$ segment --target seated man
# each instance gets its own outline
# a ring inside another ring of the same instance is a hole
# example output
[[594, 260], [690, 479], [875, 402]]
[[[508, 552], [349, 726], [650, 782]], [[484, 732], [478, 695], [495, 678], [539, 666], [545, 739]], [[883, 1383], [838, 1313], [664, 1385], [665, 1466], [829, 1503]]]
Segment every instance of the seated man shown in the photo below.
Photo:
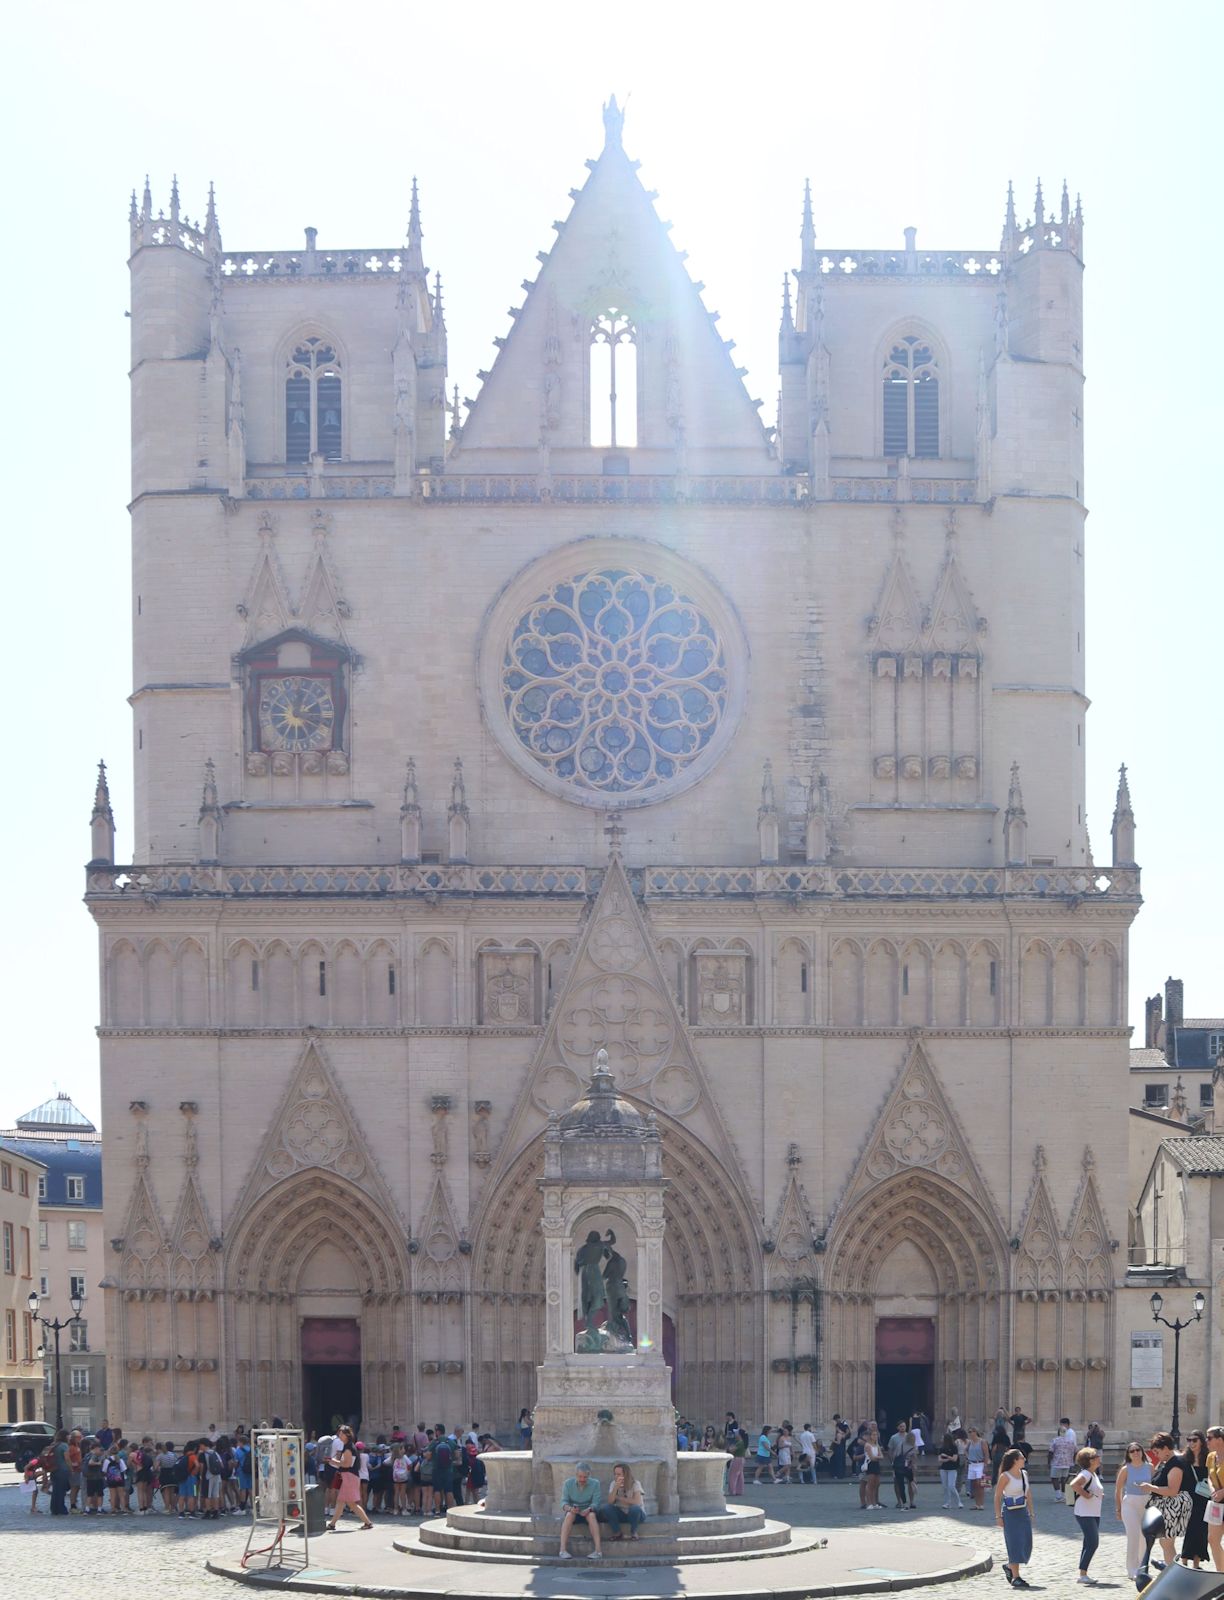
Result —
[[566, 1479], [563, 1487], [561, 1507], [562, 1513], [559, 1554], [561, 1558], [570, 1558], [567, 1543], [575, 1518], [580, 1517], [586, 1521], [594, 1544], [593, 1558], [601, 1558], [600, 1536], [597, 1512], [600, 1498], [600, 1485], [598, 1480], [591, 1477], [589, 1462], [578, 1462], [575, 1476]]
[[638, 1529], [645, 1518], [642, 1490], [627, 1463], [619, 1462], [613, 1466], [613, 1477], [606, 1503], [598, 1509], [598, 1518], [612, 1526], [616, 1542], [624, 1539], [623, 1526], [627, 1524], [631, 1541], [639, 1539]]

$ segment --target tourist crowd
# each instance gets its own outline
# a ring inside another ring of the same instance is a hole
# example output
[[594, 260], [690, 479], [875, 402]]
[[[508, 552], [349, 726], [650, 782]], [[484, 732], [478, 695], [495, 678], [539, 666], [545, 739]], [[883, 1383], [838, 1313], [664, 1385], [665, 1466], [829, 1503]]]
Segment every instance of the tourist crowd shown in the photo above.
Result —
[[[105, 1421], [96, 1434], [61, 1429], [43, 1450], [17, 1461], [32, 1514], [41, 1514], [40, 1495], [48, 1498], [50, 1515], [118, 1516], [164, 1514], [186, 1519], [213, 1520], [250, 1510], [254, 1471], [251, 1435], [241, 1422], [225, 1434], [212, 1425], [204, 1436], [178, 1444], [147, 1436], [132, 1440]], [[418, 1424], [410, 1434], [400, 1426], [367, 1442], [343, 1427], [319, 1437], [312, 1432], [305, 1441], [305, 1478], [324, 1487], [327, 1510], [334, 1517], [337, 1503], [380, 1515], [425, 1516], [444, 1514], [446, 1507], [482, 1498], [486, 1473], [480, 1455], [501, 1448], [490, 1433]], [[345, 1476], [352, 1477], [353, 1488], [346, 1491]]]

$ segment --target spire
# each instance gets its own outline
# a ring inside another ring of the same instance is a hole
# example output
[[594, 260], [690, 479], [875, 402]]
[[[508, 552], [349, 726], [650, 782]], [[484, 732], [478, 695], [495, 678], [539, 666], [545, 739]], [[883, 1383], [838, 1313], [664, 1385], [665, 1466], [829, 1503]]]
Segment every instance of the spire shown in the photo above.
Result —
[[1005, 219], [1001, 244], [1001, 249], [1006, 252], [1010, 250], [1013, 246], [1017, 229], [1017, 221], [1015, 207], [1013, 182], [1009, 179], [1007, 189], [1007, 195], [1005, 211]]
[[605, 149], [623, 149], [622, 141], [624, 118], [624, 109], [619, 107], [614, 93], [601, 109], [605, 131]]
[[469, 828], [470, 814], [467, 804], [462, 759], [456, 756], [452, 780], [451, 801], [448, 811], [448, 828], [449, 858], [452, 862], [467, 862], [469, 858]]
[[99, 760], [93, 809], [91, 816], [91, 866], [113, 865], [115, 829], [105, 763]]
[[1021, 789], [1019, 763], [1014, 761], [1011, 765], [1007, 807], [1004, 819], [1004, 835], [1005, 865], [1012, 867], [1024, 866], [1027, 860], [1027, 821]]
[[142, 203], [142, 218], [146, 221], [152, 221], [152, 201], [149, 177], [147, 173], [144, 184]]
[[211, 180], [209, 184], [204, 233], [206, 244], [212, 254], [219, 254], [221, 249], [221, 234], [216, 205], [214, 184]]
[[800, 236], [801, 244], [801, 264], [804, 270], [810, 269], [815, 263], [815, 235], [812, 209], [810, 180], [805, 180], [801, 230]]
[[219, 859], [222, 813], [219, 805], [215, 766], [210, 756], [205, 762], [202, 792], [202, 802], [198, 820], [198, 853], [200, 864], [215, 864]]
[[134, 229], [139, 224], [139, 213], [137, 205], [136, 191], [133, 187], [131, 194], [131, 199], [129, 217], [130, 226]]
[[789, 275], [783, 274], [783, 303], [782, 308], [781, 331], [783, 337], [793, 335], [795, 331], [795, 326], [793, 318], [789, 285]]
[[178, 225], [180, 218], [180, 199], [176, 173], [172, 178], [172, 185], [170, 199], [170, 215], [172, 223]]
[[826, 862], [828, 855], [828, 820], [829, 798], [827, 778], [819, 769], [813, 769], [806, 789], [805, 822], [805, 858], [810, 865]]
[[1061, 198], [1061, 220], [1064, 228], [1068, 227], [1070, 220], [1070, 204], [1067, 180], [1064, 178], [1062, 187]]
[[457, 382], [453, 387], [453, 395], [451, 407], [452, 419], [449, 434], [452, 441], [457, 440], [461, 432], [459, 392]]
[[435, 281], [433, 301], [434, 324], [436, 328], [445, 329], [441, 277], [439, 270], [435, 274]]
[[1083, 216], [1081, 198], [1077, 191], [1074, 219], [1077, 228], [1081, 228], [1083, 223]]
[[414, 176], [412, 180], [410, 211], [407, 235], [407, 248], [402, 265], [402, 272], [424, 274], [426, 270], [423, 262], [422, 245], [423, 236], [420, 213], [418, 185], [418, 179]]
[[1034, 205], [1035, 214], [1034, 219], [1035, 225], [1039, 228], [1043, 226], [1046, 220], [1044, 208], [1043, 192], [1041, 179], [1038, 177]]
[[1113, 866], [1135, 866], [1135, 821], [1128, 784], [1127, 768], [1123, 763], [1119, 770], [1119, 779], [1111, 831], [1113, 843], [1112, 862]]
[[421, 854], [421, 814], [415, 762], [414, 757], [409, 757], [406, 762], [405, 779], [401, 812], [401, 860], [405, 862], [419, 862]]
[[758, 812], [758, 826], [761, 860], [763, 864], [775, 864], [779, 861], [780, 841], [779, 819], [775, 803], [775, 793], [771, 761], [767, 759], [764, 764], [761, 792], [761, 802]]

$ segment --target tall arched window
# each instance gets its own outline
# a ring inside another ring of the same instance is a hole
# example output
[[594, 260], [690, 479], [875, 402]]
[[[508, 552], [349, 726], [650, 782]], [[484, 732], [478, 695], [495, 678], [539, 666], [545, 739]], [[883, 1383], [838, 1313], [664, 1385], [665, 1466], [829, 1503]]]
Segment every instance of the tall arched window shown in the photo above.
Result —
[[889, 457], [939, 458], [939, 386], [938, 369], [932, 347], [916, 335], [906, 335], [893, 346], [885, 363], [883, 378], [883, 455]]
[[288, 464], [305, 463], [316, 453], [333, 462], [341, 456], [341, 385], [340, 368], [334, 349], [322, 339], [313, 337], [305, 340], [294, 349], [289, 361], [285, 389], [286, 421], [286, 460]]
[[592, 446], [612, 449], [637, 446], [637, 387], [637, 333], [631, 317], [622, 309], [610, 308], [595, 317], [591, 329], [590, 368], [590, 442]]

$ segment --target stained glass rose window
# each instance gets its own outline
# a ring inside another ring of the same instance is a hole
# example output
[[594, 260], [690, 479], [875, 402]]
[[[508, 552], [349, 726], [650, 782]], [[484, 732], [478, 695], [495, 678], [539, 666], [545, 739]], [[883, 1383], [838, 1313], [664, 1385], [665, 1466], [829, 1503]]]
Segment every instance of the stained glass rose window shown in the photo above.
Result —
[[559, 578], [534, 591], [520, 592], [502, 628], [495, 685], [485, 672], [486, 695], [496, 698], [518, 765], [526, 755], [532, 775], [588, 805], [636, 805], [659, 799], [702, 774], [732, 731], [738, 705], [719, 598], [695, 598], [681, 578], [628, 561], [603, 563]]

